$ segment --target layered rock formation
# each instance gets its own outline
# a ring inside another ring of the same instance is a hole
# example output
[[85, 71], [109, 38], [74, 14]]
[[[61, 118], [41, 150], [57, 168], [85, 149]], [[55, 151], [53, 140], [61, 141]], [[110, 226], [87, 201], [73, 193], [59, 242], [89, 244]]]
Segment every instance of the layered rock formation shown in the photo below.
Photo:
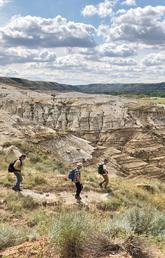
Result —
[[[151, 105], [140, 106], [136, 99], [101, 95], [91, 95], [73, 92], [69, 93], [41, 93], [35, 91], [22, 89], [4, 84], [0, 84], [0, 99], [1, 121], [0, 127], [1, 133], [1, 144], [8, 140], [19, 139], [25, 139], [40, 144], [52, 152], [55, 152], [67, 161], [84, 158], [90, 159], [95, 147], [96, 150], [100, 145], [105, 147], [103, 154], [111, 157], [117, 169], [118, 173], [124, 175], [137, 175], [145, 174], [164, 178], [165, 150], [164, 144], [165, 140], [165, 106]], [[112, 146], [114, 151], [112, 153]]]

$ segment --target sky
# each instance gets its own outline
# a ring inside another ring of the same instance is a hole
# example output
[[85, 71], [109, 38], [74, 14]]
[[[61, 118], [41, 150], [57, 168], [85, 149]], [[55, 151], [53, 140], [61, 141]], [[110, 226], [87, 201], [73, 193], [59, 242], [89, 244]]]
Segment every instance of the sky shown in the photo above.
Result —
[[0, 76], [16, 77], [34, 80], [55, 81], [61, 83], [76, 85], [77, 84], [104, 83], [152, 83], [165, 81], [165, 0], [0, 0]]

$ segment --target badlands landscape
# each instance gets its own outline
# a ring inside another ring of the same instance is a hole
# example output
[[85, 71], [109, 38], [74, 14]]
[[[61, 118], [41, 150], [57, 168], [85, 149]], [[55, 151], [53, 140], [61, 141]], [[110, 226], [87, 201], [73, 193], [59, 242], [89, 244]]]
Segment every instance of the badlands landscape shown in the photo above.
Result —
[[[165, 102], [163, 98], [131, 94], [119, 95], [84, 93], [74, 86], [43, 82], [37, 82], [2, 77], [0, 81], [0, 208], [1, 215], [0, 230], [0, 257], [71, 257], [111, 257], [118, 258], [127, 257], [140, 258], [159, 257], [163, 258], [165, 254], [164, 246], [165, 242], [165, 148]], [[18, 157], [23, 153], [27, 155], [23, 173], [24, 177], [22, 193], [16, 193], [11, 190], [15, 179], [13, 175], [7, 172], [8, 163]], [[82, 170], [82, 179], [84, 186], [81, 205], [74, 200], [74, 186], [67, 178], [68, 171], [78, 162], [84, 160], [84, 166]], [[110, 184], [107, 190], [99, 188], [100, 177], [97, 172], [97, 164], [105, 158], [109, 159], [108, 167], [110, 180]]]

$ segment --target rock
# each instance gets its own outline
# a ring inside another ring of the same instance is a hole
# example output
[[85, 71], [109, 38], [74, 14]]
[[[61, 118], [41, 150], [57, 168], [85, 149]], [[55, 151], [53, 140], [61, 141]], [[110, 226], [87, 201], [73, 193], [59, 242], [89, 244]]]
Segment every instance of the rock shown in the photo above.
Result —
[[[105, 156], [113, 159], [112, 170], [119, 175], [126, 176], [146, 175], [163, 179], [165, 176], [165, 148], [164, 144], [165, 140], [165, 105], [150, 105], [141, 106], [136, 99], [114, 96], [103, 95], [85, 94], [73, 92], [69, 93], [56, 93], [56, 96], [52, 96], [52, 93], [37, 92], [29, 89], [20, 89], [10, 85], [5, 81], [3, 85], [0, 85], [1, 92], [0, 97], [0, 108], [1, 114], [0, 121], [0, 129], [1, 133], [0, 138], [1, 146], [5, 146], [5, 143], [10, 142], [12, 146], [14, 141], [28, 142], [39, 145], [48, 154], [56, 155], [59, 160], [71, 163], [86, 160], [91, 160], [96, 152], [98, 160]], [[13, 150], [7, 149], [5, 151], [14, 151], [15, 155], [20, 155]]]
[[8, 155], [14, 156], [15, 158], [19, 158], [17, 157], [21, 156], [22, 153], [21, 152], [16, 146], [12, 145], [11, 146], [4, 148], [3, 149], [4, 152]]

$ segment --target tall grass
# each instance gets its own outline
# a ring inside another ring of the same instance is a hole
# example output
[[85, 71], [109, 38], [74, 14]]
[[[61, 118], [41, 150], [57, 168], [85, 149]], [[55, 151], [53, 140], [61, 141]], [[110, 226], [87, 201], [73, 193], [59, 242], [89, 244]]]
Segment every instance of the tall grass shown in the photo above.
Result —
[[165, 240], [165, 216], [164, 212], [161, 212], [151, 207], [141, 208], [135, 207], [129, 209], [123, 214], [116, 217], [110, 221], [109, 231], [114, 234], [115, 232], [117, 236], [117, 234], [122, 232], [126, 235], [132, 234], [143, 235], [147, 236], [148, 237], [156, 237], [162, 240]]
[[28, 240], [28, 232], [27, 230], [23, 228], [19, 228], [19, 229], [14, 227], [7, 224], [0, 224], [0, 249], [3, 248], [4, 248], [19, 244], [27, 240]]
[[14, 212], [21, 212], [22, 209], [31, 210], [32, 210], [38, 207], [38, 203], [30, 196], [23, 196], [12, 193], [8, 195], [5, 200], [7, 206], [9, 210], [13, 211]]
[[62, 213], [57, 220], [55, 220], [49, 232], [49, 234], [52, 239], [57, 245], [59, 248], [61, 255], [61, 257], [67, 258], [71, 257], [78, 258], [82, 257], [86, 240], [88, 239], [89, 235], [93, 233], [93, 222], [86, 213], [82, 212], [73, 212], [69, 213]]

